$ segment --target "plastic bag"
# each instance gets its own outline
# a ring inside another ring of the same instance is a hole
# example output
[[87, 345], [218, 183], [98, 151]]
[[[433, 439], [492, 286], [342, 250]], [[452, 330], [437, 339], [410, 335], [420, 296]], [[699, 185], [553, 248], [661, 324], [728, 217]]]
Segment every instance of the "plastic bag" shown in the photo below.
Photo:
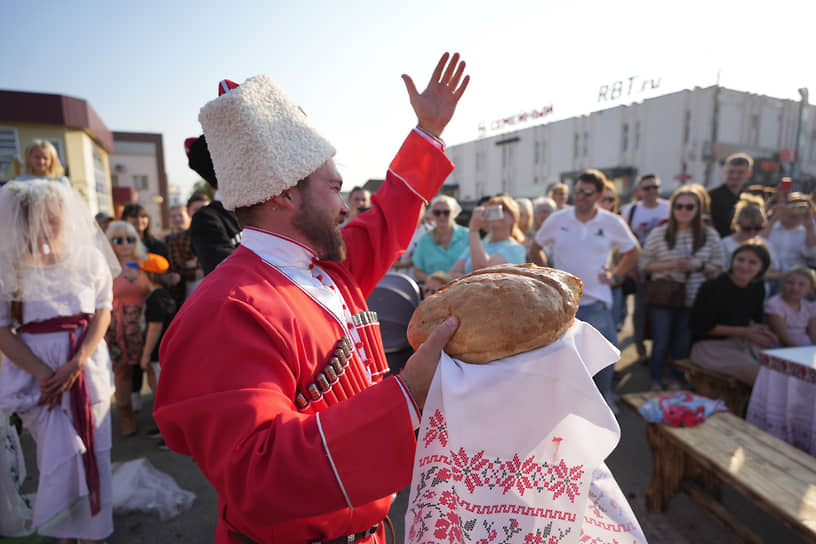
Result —
[[114, 513], [121, 514], [137, 511], [142, 512], [157, 512], [161, 521], [172, 518], [189, 509], [196, 498], [194, 493], [181, 489], [170, 475], [164, 473], [155, 468], [145, 457], [121, 463], [113, 463], [112, 468], [113, 502]]

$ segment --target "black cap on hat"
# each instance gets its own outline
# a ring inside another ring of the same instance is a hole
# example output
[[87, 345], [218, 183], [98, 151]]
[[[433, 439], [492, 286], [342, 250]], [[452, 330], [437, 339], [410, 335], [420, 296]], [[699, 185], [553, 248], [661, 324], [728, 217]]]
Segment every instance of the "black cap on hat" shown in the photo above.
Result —
[[206, 141], [205, 137], [203, 134], [190, 145], [188, 156], [188, 166], [197, 173], [210, 184], [213, 188], [218, 189], [218, 185], [212, 161]]

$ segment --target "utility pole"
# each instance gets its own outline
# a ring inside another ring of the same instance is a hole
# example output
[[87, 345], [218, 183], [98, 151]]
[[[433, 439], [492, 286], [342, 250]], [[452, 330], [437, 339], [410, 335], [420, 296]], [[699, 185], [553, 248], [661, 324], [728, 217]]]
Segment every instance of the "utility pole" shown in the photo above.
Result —
[[801, 174], [802, 155], [805, 153], [805, 137], [807, 133], [808, 123], [808, 103], [809, 93], [807, 87], [798, 89], [801, 98], [797, 126], [796, 137], [794, 142], [795, 158], [791, 174], [796, 184]]
[[712, 174], [716, 160], [715, 151], [718, 135], [718, 127], [720, 103], [720, 94], [721, 90], [720, 83], [720, 77], [721, 69], [718, 69], [717, 76], [717, 81], [714, 89], [712, 122], [711, 127], [710, 150], [705, 169], [704, 182], [705, 187], [711, 187], [712, 179]]

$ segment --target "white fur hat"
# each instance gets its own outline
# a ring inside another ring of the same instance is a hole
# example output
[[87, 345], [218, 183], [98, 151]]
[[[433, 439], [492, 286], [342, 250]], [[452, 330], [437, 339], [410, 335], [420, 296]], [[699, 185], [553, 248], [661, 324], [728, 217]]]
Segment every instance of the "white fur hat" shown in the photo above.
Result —
[[216, 174], [220, 196], [224, 207], [229, 210], [262, 202], [274, 197], [315, 171], [335, 154], [335, 149], [314, 127], [303, 112], [267, 74], [253, 77], [203, 106], [199, 115]]

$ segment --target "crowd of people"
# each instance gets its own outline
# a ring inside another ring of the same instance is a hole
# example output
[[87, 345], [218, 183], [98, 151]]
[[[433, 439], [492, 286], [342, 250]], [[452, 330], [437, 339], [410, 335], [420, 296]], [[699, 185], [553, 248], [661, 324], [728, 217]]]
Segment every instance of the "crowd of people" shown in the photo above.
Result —
[[[641, 175], [634, 184], [631, 202], [622, 205], [616, 185], [595, 169], [583, 172], [572, 185], [555, 183], [546, 194], [531, 200], [502, 194], [485, 200], [473, 209], [466, 227], [455, 222], [463, 207], [451, 196], [437, 196], [421, 222], [423, 233], [408, 259], [413, 265], [413, 275], [420, 283], [433, 274], [444, 273], [452, 278], [489, 265], [530, 263], [560, 268], [582, 278], [585, 290], [577, 317], [591, 323], [615, 345], [628, 312], [627, 297], [632, 296], [633, 339], [641, 362], [649, 364], [652, 390], [677, 389], [687, 384], [672, 362], [689, 358], [704, 367], [733, 375], [751, 385], [758, 371], [760, 350], [773, 346], [810, 345], [816, 330], [816, 312], [810, 299], [816, 286], [810, 267], [816, 265], [816, 234], [813, 204], [809, 196], [792, 191], [787, 178], [777, 188], [746, 184], [752, 175], [753, 159], [740, 152], [727, 158], [723, 167], [723, 184], [709, 191], [693, 182], [681, 185], [667, 198], [661, 198], [661, 177], [653, 172]], [[611, 369], [601, 372], [595, 380], [611, 406], [616, 410]], [[651, 338], [651, 353], [647, 352], [647, 340]]]
[[[356, 186], [345, 203], [332, 147], [272, 81], [260, 75], [239, 86], [224, 79], [220, 96], [201, 109], [205, 135], [184, 142], [190, 166], [218, 191], [213, 201], [200, 194], [171, 210], [171, 230], [163, 239], [143, 206], [128, 203], [118, 219], [102, 212], [94, 219], [68, 179], [51, 144], [38, 139], [25, 149], [26, 175], [0, 187], [0, 352], [0, 411], [17, 414], [37, 442], [39, 479], [32, 524], [62, 542], [100, 542], [113, 532], [110, 452], [112, 441], [110, 399], [114, 398], [123, 437], [135, 435], [143, 375], [154, 393], [157, 444], [193, 457], [215, 488], [223, 505], [215, 541], [355, 541], [374, 534], [383, 539], [391, 495], [409, 483], [418, 419], [442, 349], [459, 324], [453, 317], [442, 323], [397, 376], [387, 377], [383, 347], [356, 324], [367, 308], [364, 300], [391, 265], [414, 276], [428, 297], [451, 280], [492, 265], [532, 263], [564, 269], [584, 281], [577, 317], [591, 324], [614, 346], [627, 313], [627, 296], [633, 296], [633, 322], [638, 355], [649, 364], [653, 389], [681, 387], [683, 379], [670, 363], [685, 358], [752, 384], [761, 348], [813, 344], [816, 337], [816, 303], [810, 299], [816, 285], [816, 227], [812, 202], [783, 179], [775, 193], [744, 187], [752, 173], [752, 158], [738, 153], [725, 160], [723, 185], [712, 190], [686, 183], [663, 199], [659, 174], [644, 174], [636, 181], [633, 201], [623, 206], [616, 186], [599, 170], [584, 170], [571, 185], [559, 183], [534, 200], [503, 194], [483, 198], [461, 222], [463, 209], [454, 197], [437, 193], [452, 168], [440, 137], [469, 81], [459, 57], [444, 55], [423, 93], [403, 76], [417, 123], [395, 158], [383, 185], [375, 194]], [[595, 375], [596, 384], [614, 412], [617, 407], [611, 365]], [[255, 120], [239, 152], [232, 141], [243, 117]], [[258, 92], [275, 104], [272, 114], [255, 100]]]

